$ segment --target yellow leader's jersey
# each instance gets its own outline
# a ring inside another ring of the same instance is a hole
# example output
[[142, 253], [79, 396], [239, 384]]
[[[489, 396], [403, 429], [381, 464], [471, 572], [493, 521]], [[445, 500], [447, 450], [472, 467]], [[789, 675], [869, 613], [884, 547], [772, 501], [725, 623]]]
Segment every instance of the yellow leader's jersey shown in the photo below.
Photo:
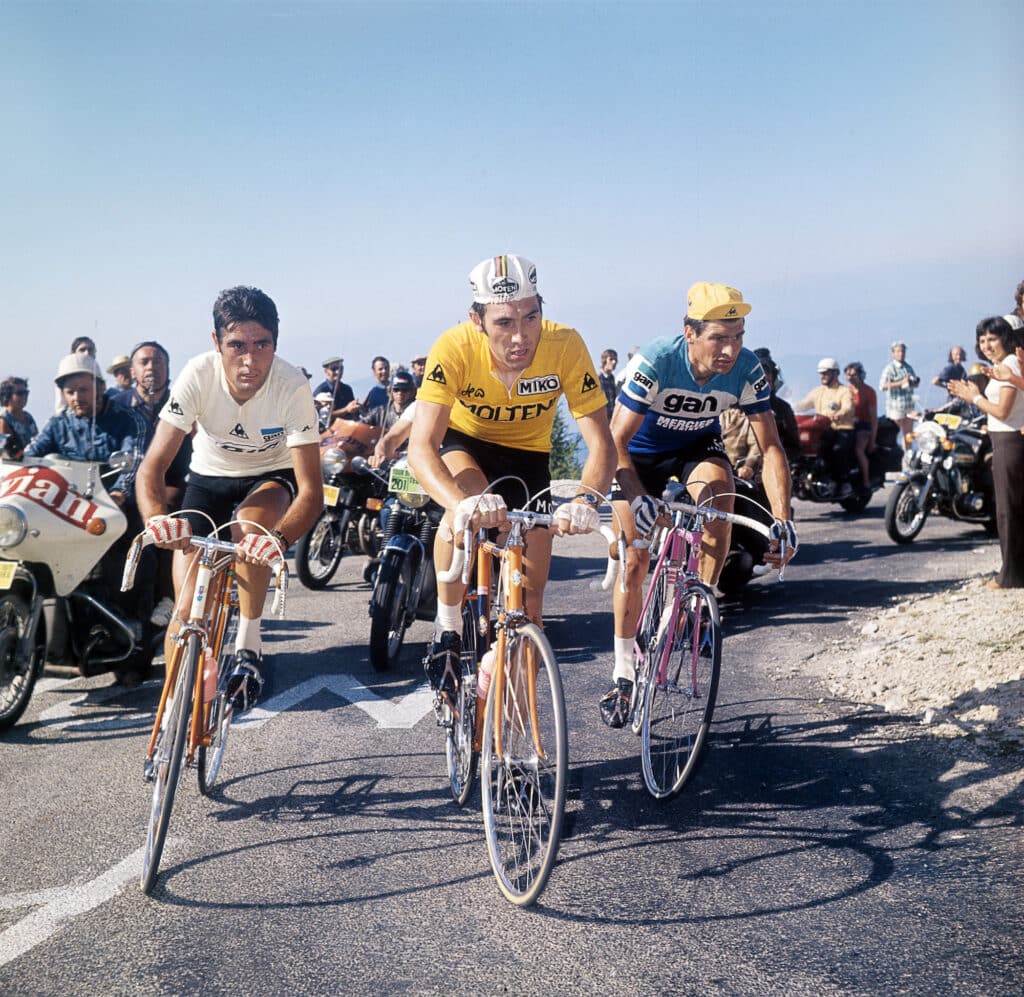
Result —
[[573, 418], [578, 419], [602, 408], [607, 403], [581, 335], [574, 329], [543, 319], [539, 343], [532, 362], [508, 390], [494, 371], [487, 336], [469, 319], [442, 333], [431, 349], [417, 398], [451, 408], [450, 426], [477, 439], [517, 449], [542, 452], [550, 452], [552, 427], [560, 395], [565, 394]]

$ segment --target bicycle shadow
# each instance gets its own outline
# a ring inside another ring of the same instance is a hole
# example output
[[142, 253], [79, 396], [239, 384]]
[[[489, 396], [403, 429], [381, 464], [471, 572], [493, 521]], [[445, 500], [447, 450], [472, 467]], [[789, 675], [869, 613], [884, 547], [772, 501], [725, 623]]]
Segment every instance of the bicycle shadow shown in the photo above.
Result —
[[[576, 763], [573, 768], [574, 799], [579, 800], [573, 835], [558, 857], [572, 890], [548, 889], [536, 909], [559, 920], [629, 925], [709, 923], [744, 920], [827, 907], [883, 887], [895, 874], [912, 875], [923, 862], [958, 864], [957, 853], [978, 854], [978, 836], [998, 834], [1024, 823], [1019, 787], [1024, 771], [1022, 757], [995, 753], [974, 757], [964, 766], [960, 747], [907, 736], [906, 719], [863, 708], [845, 716], [790, 722], [785, 701], [720, 704], [703, 766], [675, 800], [659, 803], [648, 796], [641, 782], [636, 740], [627, 745], [634, 753], [617, 760]], [[971, 788], [999, 777], [1010, 788], [974, 807]], [[602, 876], [568, 873], [569, 868], [600, 861]], [[791, 716], [800, 719], [815, 707], [795, 699]]]

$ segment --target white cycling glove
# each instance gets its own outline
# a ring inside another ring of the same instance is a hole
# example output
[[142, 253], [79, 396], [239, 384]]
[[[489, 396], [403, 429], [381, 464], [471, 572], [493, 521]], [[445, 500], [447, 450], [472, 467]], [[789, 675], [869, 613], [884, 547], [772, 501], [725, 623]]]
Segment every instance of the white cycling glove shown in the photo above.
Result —
[[454, 529], [456, 533], [462, 532], [475, 514], [492, 521], [482, 523], [483, 526], [498, 526], [505, 520], [506, 504], [502, 496], [492, 493], [485, 493], [478, 496], [471, 496], [460, 501], [456, 507], [454, 519]]
[[566, 526], [560, 526], [562, 533], [579, 534], [587, 533], [600, 529], [600, 517], [597, 509], [590, 505], [579, 502], [570, 502], [559, 505], [554, 512], [555, 521], [568, 521]]
[[770, 536], [772, 540], [780, 541], [785, 540], [786, 547], [791, 556], [796, 554], [799, 546], [796, 528], [792, 520], [776, 520], [770, 529]]
[[630, 505], [630, 510], [633, 516], [636, 527], [637, 537], [647, 537], [652, 533], [661, 510], [657, 501], [649, 495], [642, 495], [634, 499]]
[[189, 521], [182, 517], [174, 517], [166, 515], [155, 515], [146, 521], [145, 530], [159, 547], [190, 539], [192, 531]]
[[283, 559], [283, 552], [280, 544], [276, 538], [260, 532], [246, 534], [237, 545], [237, 550], [243, 559], [251, 563], [260, 563], [270, 568]]

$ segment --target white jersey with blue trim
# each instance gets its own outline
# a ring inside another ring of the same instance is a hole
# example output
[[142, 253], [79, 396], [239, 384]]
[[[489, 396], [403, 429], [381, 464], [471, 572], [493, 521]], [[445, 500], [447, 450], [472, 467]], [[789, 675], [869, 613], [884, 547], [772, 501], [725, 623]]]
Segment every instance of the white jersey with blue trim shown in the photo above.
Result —
[[770, 389], [760, 361], [752, 351], [743, 348], [731, 372], [714, 376], [703, 385], [697, 383], [691, 368], [685, 334], [672, 337], [660, 337], [636, 353], [628, 364], [618, 401], [630, 410], [646, 416], [628, 446], [630, 453], [654, 455], [684, 451], [696, 442], [718, 436], [721, 432], [720, 414], [737, 403], [747, 415], [770, 411]]

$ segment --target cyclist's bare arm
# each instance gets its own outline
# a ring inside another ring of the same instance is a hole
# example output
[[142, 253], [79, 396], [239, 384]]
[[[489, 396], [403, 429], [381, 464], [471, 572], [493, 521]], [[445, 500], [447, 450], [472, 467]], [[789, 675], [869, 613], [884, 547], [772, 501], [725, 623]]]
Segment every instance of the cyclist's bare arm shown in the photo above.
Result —
[[410, 436], [412, 429], [412, 421], [404, 418], [398, 420], [381, 438], [375, 446], [374, 453], [369, 462], [371, 466], [377, 467], [384, 461], [390, 460], [394, 456], [398, 449]]
[[644, 421], [644, 414], [634, 412], [622, 405], [616, 405], [611, 427], [611, 435], [614, 443], [617, 466], [614, 472], [617, 484], [628, 502], [639, 496], [645, 494], [645, 490], [636, 471], [628, 450], [628, 445]]
[[[187, 434], [183, 431], [162, 420], [158, 420], [155, 434], [145, 454], [136, 476], [135, 493], [140, 515], [144, 523], [154, 516], [163, 515], [168, 511], [165, 484], [166, 474]], [[186, 539], [175, 544], [180, 550], [190, 546]]]
[[[755, 437], [764, 457], [763, 470], [763, 483], [773, 515], [780, 520], [788, 520], [792, 518], [791, 507], [791, 479], [788, 461], [779, 439], [777, 424], [771, 410], [749, 416], [750, 421]], [[773, 541], [765, 558], [765, 562], [780, 567], [777, 542]], [[787, 554], [787, 562], [794, 554], [790, 550]]]
[[616, 448], [609, 430], [606, 410], [602, 408], [577, 420], [579, 431], [588, 450], [588, 456], [583, 466], [580, 484], [605, 496], [609, 488], [616, 468], [617, 457]]
[[323, 507], [323, 484], [320, 459], [320, 450], [318, 444], [313, 443], [290, 447], [290, 452], [297, 485], [297, 494], [287, 511], [275, 527], [290, 543], [299, 539], [315, 522]]

